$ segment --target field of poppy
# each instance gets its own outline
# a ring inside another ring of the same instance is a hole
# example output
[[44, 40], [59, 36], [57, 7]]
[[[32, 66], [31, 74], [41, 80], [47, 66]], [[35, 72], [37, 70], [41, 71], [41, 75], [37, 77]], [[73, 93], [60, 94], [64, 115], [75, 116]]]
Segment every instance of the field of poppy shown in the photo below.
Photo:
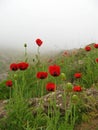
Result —
[[[25, 54], [24, 58], [17, 62], [11, 63], [9, 65], [9, 72], [7, 79], [0, 82], [0, 101], [5, 100], [7, 103], [4, 108], [6, 112], [4, 113], [0, 113], [0, 130], [84, 130], [78, 127], [81, 123], [85, 122], [89, 123], [91, 119], [98, 119], [98, 61], [98, 44], [94, 43], [86, 46], [77, 50], [67, 51], [63, 52], [55, 58], [48, 59], [42, 63], [40, 56], [40, 47], [45, 43], [40, 39], [35, 39], [35, 43], [38, 47], [36, 57], [29, 62], [28, 58], [27, 48], [28, 46], [25, 42], [24, 47]], [[98, 125], [94, 128], [92, 130], [98, 130]], [[88, 94], [90, 89], [90, 93], [92, 94]], [[47, 95], [49, 97], [46, 99]], [[31, 100], [33, 101], [31, 104]], [[58, 95], [56, 94], [61, 93]], [[59, 104], [58, 102], [59, 99]]]

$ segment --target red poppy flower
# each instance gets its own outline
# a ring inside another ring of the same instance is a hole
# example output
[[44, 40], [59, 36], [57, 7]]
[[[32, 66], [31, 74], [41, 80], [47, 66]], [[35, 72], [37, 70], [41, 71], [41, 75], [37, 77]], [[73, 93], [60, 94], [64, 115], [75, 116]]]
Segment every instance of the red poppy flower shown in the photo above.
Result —
[[13, 86], [12, 80], [8, 80], [7, 82], [6, 80], [6, 86], [11, 87], [12, 87], [12, 84]]
[[16, 63], [12, 63], [10, 66], [10, 69], [14, 71], [18, 70], [18, 65]]
[[75, 73], [74, 76], [76, 78], [81, 78], [82, 74], [80, 73]]
[[86, 51], [90, 51], [91, 49], [91, 47], [90, 46], [86, 46], [85, 49]]
[[50, 82], [48, 84], [47, 82], [46, 89], [48, 91], [55, 91], [56, 87], [56, 85], [54, 83]]
[[98, 48], [98, 44], [94, 44], [94, 47], [97, 48]]
[[22, 63], [18, 63], [18, 68], [21, 70], [26, 70], [28, 68], [29, 64], [25, 62], [20, 62]]
[[48, 74], [47, 72], [38, 72], [36, 76], [36, 77], [40, 79], [44, 79], [47, 78]]
[[98, 58], [96, 58], [96, 62], [98, 63]]
[[55, 77], [60, 75], [60, 66], [54, 65], [53, 66], [49, 66], [49, 73], [53, 76]]
[[74, 86], [73, 89], [73, 91], [78, 92], [82, 91], [82, 90], [81, 86]]
[[39, 46], [41, 46], [43, 42], [42, 40], [38, 39], [36, 39], [36, 44]]

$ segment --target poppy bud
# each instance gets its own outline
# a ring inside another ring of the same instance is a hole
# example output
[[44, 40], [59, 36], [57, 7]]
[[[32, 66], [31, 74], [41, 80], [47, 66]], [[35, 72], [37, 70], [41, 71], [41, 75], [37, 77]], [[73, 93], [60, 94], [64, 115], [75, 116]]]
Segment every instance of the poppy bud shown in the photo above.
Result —
[[71, 99], [72, 99], [72, 103], [76, 103], [75, 104], [79, 101], [79, 99], [77, 95], [73, 95]]
[[60, 76], [62, 80], [66, 80], [66, 77], [64, 73], [60, 73], [62, 74]]
[[25, 42], [24, 47], [27, 47], [27, 44]]
[[72, 91], [73, 86], [69, 81], [65, 86], [65, 91], [70, 92]]

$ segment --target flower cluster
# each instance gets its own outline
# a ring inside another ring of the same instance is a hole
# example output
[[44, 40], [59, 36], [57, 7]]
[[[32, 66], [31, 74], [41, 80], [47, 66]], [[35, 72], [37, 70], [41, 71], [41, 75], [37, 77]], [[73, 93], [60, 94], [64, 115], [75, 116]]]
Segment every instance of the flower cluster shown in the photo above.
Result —
[[[49, 71], [50, 75], [56, 77], [60, 75], [60, 66], [56, 65], [51, 65], [53, 66], [49, 66], [48, 70], [49, 68]], [[48, 73], [43, 71], [39, 71], [41, 72], [37, 72], [36, 77], [39, 79], [44, 79], [48, 77]], [[54, 91], [56, 88], [56, 84], [55, 84], [51, 82], [50, 82], [46, 84], [46, 90], [49, 91]]]
[[26, 70], [28, 68], [29, 64], [25, 62], [22, 62], [18, 63], [14, 63], [10, 64], [10, 69], [13, 71], [17, 71], [18, 69], [22, 70]]
[[18, 69], [22, 70], [26, 70], [28, 68], [29, 64], [25, 62], [22, 62], [18, 63]]
[[[91, 47], [90, 46], [86, 46], [85, 49], [86, 51], [90, 51], [91, 49]], [[94, 43], [93, 47], [97, 49], [98, 49], [98, 43]], [[95, 62], [98, 63], [98, 58], [97, 59], [96, 57]]]
[[[91, 47], [90, 46], [86, 46], [85, 49], [87, 51], [91, 51]], [[98, 43], [96, 43], [92, 46], [95, 48], [98, 48]]]
[[[61, 77], [62, 80], [66, 80], [66, 77], [64, 73], [61, 73], [61, 71], [60, 66], [56, 65], [50, 65], [48, 69], [49, 74], [54, 77], [62, 76]], [[26, 70], [29, 66], [30, 65], [26, 62], [22, 62], [18, 63], [13, 63], [10, 65], [10, 69], [13, 71], [22, 70]], [[74, 86], [74, 88], [72, 84], [68, 83], [66, 86], [66, 91], [71, 92], [72, 89], [74, 92], [78, 92], [82, 91], [82, 90], [81, 86], [77, 85], [79, 86]], [[36, 77], [39, 79], [46, 79], [48, 77], [48, 73], [44, 71], [40, 71], [36, 73]], [[56, 88], [56, 84], [51, 82], [50, 82], [46, 84], [46, 90], [49, 91], [54, 91]], [[82, 73], [79, 72], [74, 74], [74, 78], [79, 79], [82, 77]], [[43, 42], [42, 40], [38, 38], [38, 39], [35, 40], [36, 44], [40, 47], [43, 43]], [[9, 80], [6, 82], [6, 86], [11, 87], [12, 85], [13, 84], [11, 80]], [[91, 49], [91, 45], [90, 47], [89, 45], [85, 47], [86, 52], [87, 51], [91, 51], [92, 47]], [[93, 46], [94, 48], [98, 48], [98, 44], [96, 42]], [[68, 54], [68, 52], [66, 51], [62, 54], [65, 56], [69, 55]], [[27, 47], [27, 45], [25, 42], [24, 47]], [[98, 62], [98, 58], [96, 58], [95, 61]], [[53, 60], [51, 59], [48, 61], [50, 62]]]

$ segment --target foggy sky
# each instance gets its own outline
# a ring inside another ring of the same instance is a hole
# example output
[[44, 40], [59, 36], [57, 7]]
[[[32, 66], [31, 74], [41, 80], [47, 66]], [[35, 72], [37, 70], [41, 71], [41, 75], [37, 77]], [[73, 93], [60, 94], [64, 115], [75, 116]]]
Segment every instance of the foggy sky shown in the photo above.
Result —
[[70, 49], [74, 48], [78, 48], [82, 47], [87, 44], [94, 42], [98, 42], [98, 1], [96, 0], [0, 0], [0, 49], [1, 47], [10, 48], [18, 48], [23, 49], [24, 42], [28, 44], [28, 49], [32, 51], [36, 50], [37, 46], [34, 41], [38, 38], [42, 39], [43, 43], [43, 44], [40, 49], [43, 51], [48, 50]]

